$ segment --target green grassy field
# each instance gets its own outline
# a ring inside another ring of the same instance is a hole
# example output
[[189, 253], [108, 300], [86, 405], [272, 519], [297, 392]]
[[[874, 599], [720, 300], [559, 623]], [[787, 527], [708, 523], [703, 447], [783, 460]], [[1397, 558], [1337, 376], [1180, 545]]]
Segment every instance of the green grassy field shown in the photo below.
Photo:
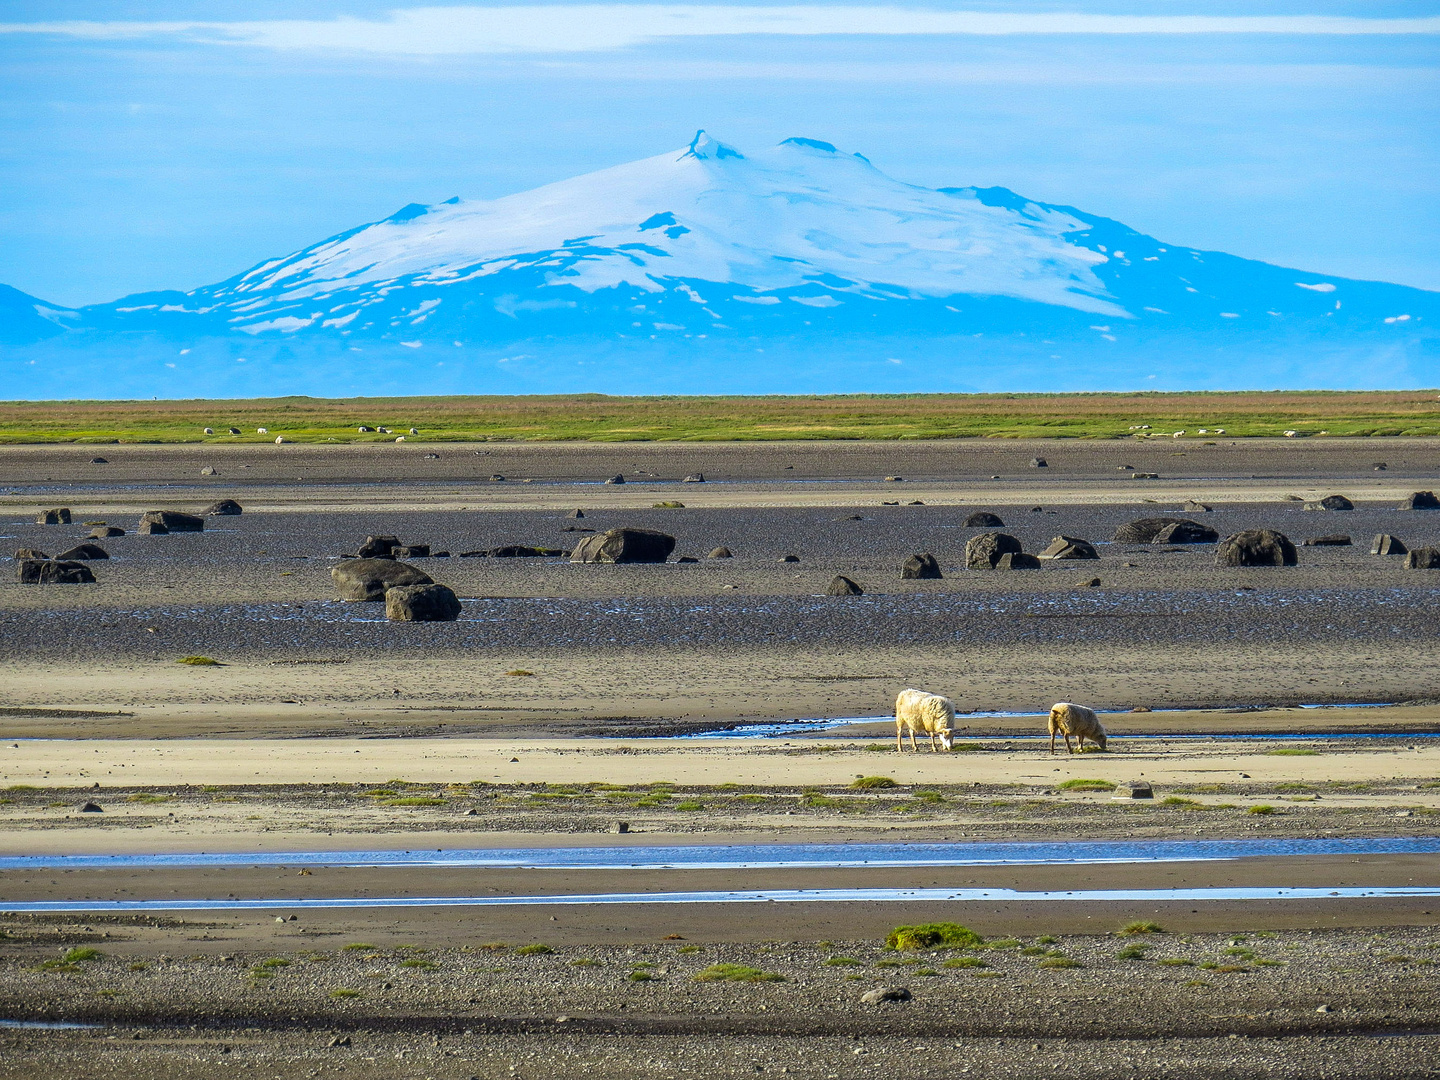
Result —
[[[493, 396], [323, 399], [296, 397], [248, 400], [0, 402], [0, 444], [273, 442], [277, 435], [298, 443], [389, 441], [402, 434], [412, 441], [712, 441], [997, 438], [1116, 438], [1134, 435], [1141, 424], [1156, 434], [1222, 428], [1226, 437], [1275, 437], [1292, 430], [1308, 436], [1440, 435], [1440, 394], [1429, 390], [1394, 392], [1283, 392], [1014, 395], [869, 395], [726, 397]], [[360, 426], [392, 428], [391, 434], [358, 432]]]

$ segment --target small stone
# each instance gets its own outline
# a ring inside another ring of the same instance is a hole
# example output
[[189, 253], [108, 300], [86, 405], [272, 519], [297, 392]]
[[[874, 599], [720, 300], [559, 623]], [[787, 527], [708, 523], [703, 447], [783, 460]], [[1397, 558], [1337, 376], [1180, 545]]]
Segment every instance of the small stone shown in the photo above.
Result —
[[1343, 495], [1329, 495], [1316, 502], [1308, 502], [1304, 504], [1304, 509], [1308, 511], [1350, 511], [1354, 509], [1354, 503]]
[[800, 562], [799, 556], [792, 554], [788, 554], [781, 557], [780, 561], [783, 563], [796, 563]]
[[89, 464], [104, 464], [109, 463], [107, 458], [101, 457], [94, 457], [89, 460]]
[[1102, 585], [1101, 579], [1097, 578], [1091, 578], [1077, 583], [1077, 587], [1098, 587]]
[[1371, 555], [1402, 555], [1407, 553], [1408, 549], [1404, 543], [1392, 535], [1386, 534], [1377, 534], [1372, 542]]
[[869, 991], [860, 998], [861, 1002], [867, 1004], [878, 1004], [890, 1002], [906, 1002], [912, 1000], [912, 995], [909, 989], [904, 987], [892, 987], [880, 986]]
[[1079, 538], [1061, 535], [1054, 538], [1050, 544], [1037, 556], [1042, 560], [1097, 560], [1099, 556], [1094, 547], [1089, 542]]
[[851, 579], [842, 575], [836, 575], [826, 589], [826, 594], [832, 596], [842, 596], [863, 595], [863, 589]]
[[585, 515], [582, 509], [576, 509], [571, 511], [567, 516], [572, 519], [583, 519]]
[[70, 508], [56, 508], [43, 511], [36, 519], [36, 524], [47, 525], [70, 524], [72, 520]]
[[1035, 555], [1019, 552], [1008, 552], [998, 557], [994, 569], [999, 570], [1039, 569], [1041, 565], [1040, 561]]
[[970, 528], [1004, 528], [1004, 523], [1000, 517], [990, 512], [978, 511], [969, 515], [963, 523], [963, 527]]
[[1321, 1004], [1315, 1011], [1318, 1013], [1324, 1014], [1332, 1012], [1333, 1010], [1331, 1006], [1327, 1004]]
[[625, 834], [629, 832], [630, 826], [628, 822], [624, 821], [618, 821], [610, 823], [609, 832], [616, 834]]
[[707, 558], [714, 559], [719, 559], [732, 558], [734, 553], [727, 547], [721, 546], [713, 549], [708, 553]]
[[83, 804], [80, 808], [80, 812], [85, 813], [102, 813], [103, 809], [100, 805], [92, 801]]
[[682, 482], [687, 483], [706, 483], [703, 473], [694, 473], [685, 476]]
[[605, 480], [604, 483], [608, 485], [622, 485], [626, 483], [625, 477], [621, 474], [617, 474]]
[[1030, 460], [1030, 467], [1035, 468], [1048, 468], [1048, 463], [1044, 457], [1035, 457]]
[[328, 1042], [327, 1046], [331, 1048], [348, 1047], [352, 1045], [351, 1037], [347, 1036], [335, 1036]]
[[1153, 788], [1149, 782], [1141, 780], [1131, 781], [1127, 786], [1129, 793], [1129, 798], [1134, 799], [1153, 799], [1154, 795]]
[[1207, 513], [1212, 512], [1213, 507], [1195, 500], [1187, 500], [1182, 506], [1183, 511], [1189, 513]]
[[1301, 546], [1351, 546], [1352, 542], [1350, 536], [1343, 534], [1334, 534], [1321, 537], [1306, 539]]
[[205, 476], [213, 476], [218, 475], [218, 471], [212, 466], [207, 465], [200, 470], [200, 475]]
[[886, 476], [885, 479], [886, 482], [903, 482], [903, 477], [897, 476]]
[[699, 559], [692, 556], [682, 556], [676, 559], [676, 563], [698, 563]]
[[933, 554], [911, 554], [901, 565], [901, 578], [905, 580], [914, 579], [942, 579], [942, 573], [937, 560]]

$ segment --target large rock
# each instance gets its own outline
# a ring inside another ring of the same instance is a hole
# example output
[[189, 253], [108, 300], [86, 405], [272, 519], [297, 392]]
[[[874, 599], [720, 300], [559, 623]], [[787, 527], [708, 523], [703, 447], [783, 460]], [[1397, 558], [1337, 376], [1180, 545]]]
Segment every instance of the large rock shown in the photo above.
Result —
[[517, 558], [540, 557], [557, 557], [569, 554], [562, 549], [552, 549], [521, 545], [507, 545], [488, 549], [462, 552], [460, 558]]
[[1099, 558], [1095, 548], [1084, 539], [1062, 535], [1054, 538], [1050, 544], [1037, 557], [1042, 560], [1094, 560]]
[[108, 553], [102, 548], [97, 545], [89, 543], [83, 543], [59, 553], [54, 557], [56, 561], [73, 560], [88, 561], [86, 560], [104, 560], [109, 559]]
[[1227, 537], [1217, 545], [1216, 564], [1220, 566], [1238, 567], [1251, 566], [1288, 566], [1297, 564], [1297, 553], [1293, 543], [1281, 533], [1267, 529], [1245, 530]]
[[1400, 503], [1398, 508], [1402, 510], [1431, 510], [1440, 509], [1440, 499], [1431, 491], [1417, 491], [1408, 496]]
[[167, 535], [169, 532], [168, 528], [161, 522], [157, 521], [142, 521], [137, 528], [137, 535]]
[[1219, 533], [1212, 528], [1190, 520], [1180, 520], [1166, 526], [1155, 535], [1152, 542], [1158, 544], [1191, 544], [1214, 543], [1219, 540]]
[[1352, 540], [1350, 536], [1345, 534], [1333, 534], [1304, 540], [1302, 546], [1351, 546]]
[[391, 557], [393, 550], [400, 545], [398, 538], [392, 535], [368, 535], [366, 540], [358, 549], [357, 556], [362, 559], [370, 559]]
[[1403, 555], [1408, 553], [1408, 549], [1404, 543], [1394, 536], [1387, 534], [1377, 534], [1372, 544], [1371, 554], [1378, 555]]
[[224, 499], [211, 504], [201, 512], [202, 516], [240, 516], [244, 510], [239, 503], [231, 499]]
[[995, 569], [1002, 570], [1037, 569], [1041, 567], [1040, 559], [1034, 555], [1021, 552], [1007, 552], [999, 557], [995, 565]]
[[204, 519], [198, 516], [167, 510], [152, 510], [144, 513], [140, 520], [141, 532], [145, 532], [144, 525], [155, 524], [163, 525], [166, 532], [170, 533], [193, 532], [204, 532]]
[[84, 563], [67, 561], [24, 559], [17, 564], [17, 576], [20, 583], [35, 584], [65, 584], [94, 583], [96, 579], [90, 569]]
[[668, 559], [676, 544], [674, 537], [655, 530], [624, 528], [617, 528], [583, 538], [577, 545], [569, 560], [574, 563], [663, 563]]
[[382, 601], [387, 590], [396, 587], [434, 584], [433, 580], [422, 571], [408, 564], [388, 559], [354, 559], [341, 562], [331, 569], [331, 574], [342, 599], [360, 601]]
[[967, 528], [1004, 528], [1004, 523], [1000, 517], [990, 512], [978, 511], [969, 515], [962, 524]]
[[1184, 523], [1198, 525], [1185, 519], [1169, 517], [1152, 517], [1139, 519], [1122, 525], [1117, 529], [1112, 538], [1114, 542], [1133, 544], [1154, 542], [1159, 534], [1172, 526]]
[[1309, 502], [1304, 505], [1304, 509], [1308, 511], [1318, 511], [1322, 510], [1337, 511], [1350, 511], [1354, 509], [1353, 503], [1343, 495], [1329, 495], [1316, 502]]
[[102, 526], [94, 528], [88, 535], [92, 539], [101, 539], [121, 536], [125, 535], [125, 529], [113, 526]]
[[387, 620], [396, 621], [428, 622], [457, 620], [461, 612], [461, 604], [455, 593], [445, 585], [434, 583], [392, 587], [384, 593]]
[[45, 560], [50, 557], [41, 550], [33, 548], [21, 548], [16, 550], [13, 558], [17, 561], [29, 559], [34, 560]]
[[942, 574], [938, 562], [933, 554], [911, 554], [901, 565], [901, 579], [942, 579]]
[[842, 575], [836, 575], [825, 590], [827, 595], [836, 596], [863, 595], [863, 590], [854, 580]]
[[1019, 540], [1012, 535], [998, 532], [986, 532], [971, 538], [966, 544], [966, 567], [972, 569], [993, 569], [1000, 557], [1007, 553], [1020, 553], [1023, 549]]
[[1405, 566], [1410, 569], [1440, 569], [1440, 549], [1432, 548], [1420, 548], [1409, 551], [1406, 557]]
[[69, 508], [56, 508], [43, 511], [36, 519], [37, 524], [47, 525], [70, 524], [72, 520]]
[[427, 558], [431, 555], [430, 544], [413, 544], [393, 547], [389, 553], [396, 559]]

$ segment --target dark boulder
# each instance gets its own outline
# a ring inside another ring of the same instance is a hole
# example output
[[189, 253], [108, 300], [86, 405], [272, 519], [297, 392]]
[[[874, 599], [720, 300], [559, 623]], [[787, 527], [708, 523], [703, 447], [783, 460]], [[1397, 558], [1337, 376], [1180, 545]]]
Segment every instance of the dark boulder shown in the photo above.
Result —
[[26, 559], [20, 561], [17, 566], [17, 576], [20, 583], [31, 584], [69, 584], [94, 583], [96, 579], [88, 566], [81, 562]]
[[573, 519], [583, 519], [585, 515], [582, 509], [576, 509], [571, 511], [567, 516]]
[[1343, 511], [1350, 511], [1354, 509], [1354, 505], [1347, 497], [1340, 495], [1329, 495], [1316, 502], [1306, 502], [1303, 508], [1308, 511], [1314, 510]]
[[1048, 467], [1048, 463], [1044, 457], [1035, 457], [1030, 460], [1030, 467], [1035, 468], [1044, 468]]
[[934, 555], [926, 553], [924, 554], [911, 554], [901, 565], [901, 579], [941, 579], [942, 575], [940, 567]]
[[444, 585], [434, 583], [392, 587], [384, 593], [387, 619], [394, 621], [417, 622], [433, 622], [456, 621], [461, 613], [461, 604], [454, 591]]
[[1042, 560], [1094, 560], [1100, 558], [1095, 548], [1087, 541], [1083, 539], [1062, 535], [1054, 538], [1050, 544], [1037, 557]]
[[1409, 551], [1406, 557], [1405, 566], [1409, 569], [1440, 569], [1440, 549], [1432, 548], [1420, 548]]
[[1404, 543], [1397, 538], [1388, 534], [1376, 534], [1371, 549], [1371, 554], [1378, 555], [1402, 555], [1407, 553], [1408, 549]]
[[798, 555], [791, 554], [783, 555], [780, 560], [783, 563], [797, 563], [801, 561]]
[[1021, 552], [1007, 552], [999, 557], [994, 569], [1004, 570], [1037, 569], [1041, 567], [1041, 561], [1034, 555]]
[[358, 601], [382, 601], [387, 590], [396, 587], [433, 584], [432, 579], [418, 568], [394, 560], [361, 558], [341, 562], [331, 569], [331, 574], [342, 599]]
[[426, 544], [397, 545], [389, 552], [395, 559], [404, 559], [426, 557], [430, 557], [430, 546]]
[[92, 457], [89, 461], [90, 464], [104, 464], [109, 463], [107, 458], [103, 457]]
[[863, 589], [851, 579], [842, 575], [836, 575], [827, 587], [825, 595], [838, 596], [863, 595]]
[[202, 516], [240, 516], [244, 510], [239, 503], [231, 499], [224, 499], [211, 504], [201, 512]]
[[105, 560], [110, 558], [107, 551], [97, 545], [89, 543], [83, 543], [59, 553], [54, 558], [59, 561], [70, 560]]
[[1229, 536], [1219, 543], [1216, 552], [1216, 564], [1220, 566], [1237, 567], [1264, 566], [1289, 566], [1297, 564], [1297, 554], [1294, 544], [1281, 533], [1267, 529], [1245, 530]]
[[676, 564], [686, 564], [697, 563], [701, 560], [692, 556], [682, 556], [676, 559]]
[[1152, 542], [1158, 544], [1193, 544], [1214, 543], [1219, 540], [1219, 533], [1210, 527], [1188, 520], [1180, 520], [1168, 525], [1155, 535]]
[[734, 557], [732, 551], [727, 547], [721, 546], [713, 549], [708, 553], [707, 558], [714, 559], [725, 559]]
[[167, 510], [152, 510], [144, 513], [140, 520], [142, 534], [146, 525], [162, 525], [167, 533], [204, 532], [204, 519], [198, 516]]
[[605, 480], [604, 483], [608, 485], [622, 485], [626, 483], [625, 477], [621, 474], [617, 474]]
[[57, 508], [44, 511], [36, 517], [36, 524], [47, 525], [70, 524], [72, 520], [71, 511], [67, 508]]
[[677, 543], [674, 537], [655, 530], [627, 528], [616, 528], [584, 538], [578, 543], [569, 560], [575, 563], [662, 563], [667, 561]]
[[102, 539], [126, 535], [123, 528], [111, 526], [101, 526], [91, 530], [89, 537], [93, 539]]
[[999, 516], [989, 512], [977, 511], [966, 518], [962, 526], [968, 528], [1004, 528], [1004, 523]]
[[1333, 534], [1304, 540], [1302, 546], [1351, 546], [1352, 542], [1350, 535], [1340, 534]]
[[32, 548], [21, 548], [16, 550], [13, 558], [17, 561], [29, 559], [34, 560], [45, 560], [50, 557], [41, 550]]
[[1020, 541], [1012, 535], [996, 532], [986, 532], [971, 538], [966, 544], [966, 566], [970, 569], [993, 569], [1000, 557], [1007, 553], [1018, 553], [1023, 550]]
[[683, 481], [685, 483], [706, 483], [703, 473], [694, 473], [686, 476]]
[[92, 801], [84, 803], [79, 809], [80, 813], [102, 813], [103, 809], [100, 805]]
[[1400, 503], [1398, 508], [1402, 510], [1431, 510], [1440, 509], [1440, 499], [1431, 491], [1417, 491], [1408, 496]]
[[[1154, 542], [1159, 533], [1174, 525], [1184, 523], [1185, 519], [1166, 517], [1141, 518], [1122, 525], [1117, 529], [1112, 538], [1114, 542], [1133, 544]], [[1194, 521], [1187, 524], [1198, 525]]]
[[563, 556], [569, 553], [561, 549], [553, 549], [521, 545], [506, 545], [484, 550], [462, 553], [462, 557], [515, 558], [546, 557], [554, 557]]
[[388, 557], [392, 555], [393, 549], [400, 546], [398, 538], [392, 535], [369, 535], [357, 551], [357, 556], [362, 559], [371, 559], [379, 557]]
[[169, 530], [163, 523], [156, 521], [142, 521], [136, 530], [138, 535], [168, 535]]

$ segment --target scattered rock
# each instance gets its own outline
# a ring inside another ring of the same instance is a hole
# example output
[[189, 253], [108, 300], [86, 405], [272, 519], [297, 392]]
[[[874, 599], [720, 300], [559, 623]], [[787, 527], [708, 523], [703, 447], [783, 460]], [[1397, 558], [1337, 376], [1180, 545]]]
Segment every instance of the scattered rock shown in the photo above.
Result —
[[142, 535], [167, 535], [169, 532], [168, 528], [162, 523], [157, 521], [142, 521], [137, 529], [137, 534]]
[[[328, 1042], [327, 1046], [331, 1048], [348, 1047], [352, 1045], [352, 1039], [348, 1036], [335, 1036]], [[366, 431], [366, 428], [361, 428], [360, 431]]]
[[1043, 513], [1043, 508], [1040, 506], [1032, 506], [1029, 511], [1031, 513]]
[[942, 579], [942, 574], [938, 562], [933, 554], [911, 554], [901, 565], [901, 579]]
[[1304, 510], [1311, 511], [1327, 510], [1332, 511], [1350, 511], [1354, 509], [1354, 505], [1347, 497], [1340, 495], [1329, 495], [1316, 502], [1308, 502], [1304, 504]]
[[92, 539], [101, 539], [125, 535], [125, 529], [112, 526], [103, 526], [92, 529], [88, 535]]
[[400, 545], [397, 537], [390, 535], [368, 535], [366, 541], [358, 548], [357, 557], [363, 559], [369, 559], [391, 557], [394, 549]]
[[571, 511], [567, 516], [572, 519], [583, 519], [585, 515], [582, 509], [576, 509]]
[[842, 575], [836, 575], [826, 588], [826, 595], [837, 596], [863, 595], [863, 589], [854, 580]]
[[978, 511], [969, 515], [962, 524], [967, 528], [1004, 528], [1004, 523], [999, 516], [989, 512]]
[[719, 559], [732, 558], [733, 554], [729, 547], [721, 546], [713, 549], [708, 553], [707, 558], [714, 559]]
[[887, 476], [884, 478], [886, 482], [903, 482], [903, 477], [897, 476]]
[[986, 532], [971, 538], [966, 544], [966, 566], [970, 569], [985, 569], [994, 568], [1000, 557], [1007, 553], [1019, 553], [1023, 550], [1020, 541], [1012, 535], [998, 532]]
[[1195, 500], [1186, 500], [1182, 505], [1182, 511], [1189, 513], [1207, 513], [1212, 512], [1213, 508], [1211, 506]]
[[604, 483], [608, 485], [622, 485], [626, 483], [625, 477], [620, 473], [605, 480]]
[[1127, 786], [1128, 790], [1128, 797], [1132, 799], [1153, 799], [1154, 795], [1152, 786], [1149, 782], [1141, 780], [1131, 781]]
[[[1149, 517], [1135, 520], [1122, 525], [1116, 530], [1112, 538], [1114, 542], [1134, 544], [1153, 542], [1158, 534], [1171, 526], [1185, 522], [1185, 519], [1166, 517]], [[1188, 524], [1201, 528], [1198, 523], [1188, 522]]]
[[1294, 544], [1281, 533], [1267, 529], [1240, 531], [1222, 540], [1216, 549], [1216, 564], [1220, 566], [1240, 567], [1245, 566], [1289, 566], [1297, 564], [1297, 554]]
[[54, 558], [58, 561], [73, 560], [85, 561], [94, 560], [106, 560], [110, 558], [107, 551], [97, 545], [89, 543], [83, 543], [57, 554]]
[[214, 476], [218, 475], [218, 471], [212, 466], [207, 465], [200, 470], [200, 475], [205, 476]]
[[1333, 534], [1304, 540], [1302, 546], [1351, 546], [1352, 541], [1350, 536], [1343, 534]]
[[1007, 552], [998, 558], [994, 568], [1000, 570], [1040, 569], [1041, 561], [1034, 555], [1021, 552]]
[[1440, 509], [1440, 499], [1431, 491], [1417, 491], [1408, 496], [1399, 504], [1398, 509], [1405, 510], [1431, 510]]
[[1440, 568], [1440, 549], [1432, 548], [1420, 548], [1410, 550], [1406, 556], [1405, 565], [1407, 569], [1435, 569]]
[[46, 560], [50, 557], [41, 550], [33, 548], [21, 548], [16, 550], [13, 558], [17, 561], [28, 559], [35, 560]]
[[440, 622], [457, 620], [461, 612], [461, 604], [455, 593], [447, 585], [431, 584], [399, 586], [388, 589], [384, 594], [387, 619], [394, 621], [417, 622]]
[[1327, 1004], [1322, 1004], [1315, 1009], [1316, 1013], [1327, 1014], [1333, 1011], [1332, 1007]]
[[799, 556], [792, 554], [783, 555], [780, 560], [783, 563], [796, 563], [800, 562]]
[[1091, 578], [1077, 583], [1077, 587], [1100, 587], [1102, 583], [1101, 579], [1097, 578]]
[[630, 830], [630, 824], [625, 821], [618, 821], [610, 823], [609, 832], [617, 834], [627, 834]]
[[331, 574], [342, 599], [358, 601], [383, 601], [389, 588], [433, 584], [433, 580], [421, 570], [405, 563], [387, 559], [358, 558], [339, 563], [331, 569]]
[[926, 505], [923, 500], [912, 500], [905, 505], [914, 506], [921, 506]]
[[855, 514], [836, 519], [838, 521], [860, 521], [864, 520], [862, 515]]
[[676, 559], [676, 563], [697, 563], [701, 560], [692, 556], [682, 556]]
[[502, 482], [506, 480], [505, 476], [501, 474], [493, 474], [488, 478], [494, 482]]
[[430, 557], [431, 552], [429, 544], [413, 544], [411, 545], [399, 545], [392, 548], [390, 554], [397, 559], [404, 559]]
[[17, 576], [20, 583], [31, 584], [71, 584], [94, 583], [96, 579], [88, 566], [81, 562], [49, 560], [25, 559], [17, 563]]
[[893, 987], [879, 986], [865, 993], [860, 999], [863, 1004], [879, 1004], [891, 1002], [897, 1003], [911, 1001], [913, 996], [910, 990], [904, 987]]
[[570, 554], [562, 549], [553, 549], [521, 545], [505, 545], [482, 551], [462, 553], [462, 557], [518, 558], [539, 557], [556, 557]]
[[1408, 549], [1404, 543], [1394, 536], [1387, 534], [1377, 534], [1372, 542], [1371, 555], [1402, 555], [1407, 553]]
[[70, 524], [72, 520], [70, 508], [56, 508], [43, 511], [36, 519], [36, 523], [44, 525]]
[[706, 482], [703, 473], [693, 473], [684, 477], [683, 482], [686, 483], [702, 483]]
[[1062, 535], [1055, 537], [1052, 541], [1038, 556], [1041, 560], [1095, 560], [1099, 558], [1095, 549], [1088, 541], [1078, 538]]
[[1048, 468], [1048, 463], [1044, 457], [1033, 457], [1029, 463], [1030, 467], [1035, 468]]
[[152, 510], [144, 513], [140, 520], [142, 533], [146, 524], [162, 524], [167, 533], [204, 532], [204, 518], [171, 510]]
[[1219, 540], [1219, 533], [1210, 527], [1188, 520], [1181, 520], [1168, 525], [1155, 535], [1152, 542], [1158, 544], [1193, 544], [1214, 543]]
[[216, 516], [239, 516], [243, 513], [243, 509], [239, 503], [232, 499], [223, 499], [209, 505], [201, 511], [201, 516], [205, 517]]
[[674, 537], [655, 530], [624, 528], [617, 528], [586, 537], [577, 544], [570, 558], [573, 563], [662, 563], [668, 560], [676, 544]]
[[80, 808], [80, 813], [103, 813], [102, 806], [92, 801], [83, 804]]
[[1147, 480], [1159, 479], [1159, 474], [1151, 472], [1131, 472], [1131, 478], [1137, 480]]
[[101, 457], [92, 457], [89, 461], [90, 464], [104, 464], [109, 463], [107, 458]]

